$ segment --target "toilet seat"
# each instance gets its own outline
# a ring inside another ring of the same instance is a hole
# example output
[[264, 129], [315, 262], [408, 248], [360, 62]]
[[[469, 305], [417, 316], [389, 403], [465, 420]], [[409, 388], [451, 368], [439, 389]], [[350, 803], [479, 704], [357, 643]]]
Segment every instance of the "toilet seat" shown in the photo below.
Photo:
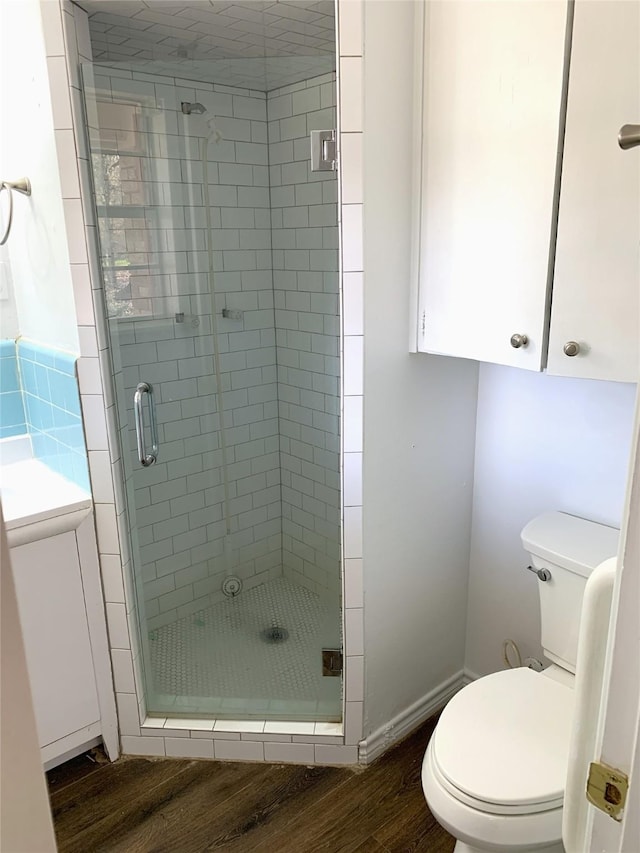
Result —
[[489, 815], [506, 816], [533, 815], [562, 808], [563, 798], [548, 802], [517, 805], [496, 804], [472, 797], [452, 784], [439, 767], [432, 748], [430, 755], [430, 769], [434, 779], [447, 793], [457, 801], [475, 810]]
[[475, 810], [494, 815], [514, 815], [537, 814], [562, 808], [573, 710], [573, 691], [571, 687], [526, 668], [518, 668], [486, 676], [466, 686], [445, 707], [432, 737], [431, 766], [437, 781], [449, 794]]
[[548, 848], [548, 853], [560, 853], [563, 849], [561, 844], [562, 808], [553, 809], [533, 814], [514, 814], [510, 816], [489, 813], [465, 804], [457, 796], [453, 796], [440, 784], [433, 762], [433, 736], [424, 757], [421, 776], [423, 789], [429, 809], [443, 827], [460, 842], [464, 842], [474, 850], [479, 849], [512, 853], [519, 851], [530, 853], [533, 849]]

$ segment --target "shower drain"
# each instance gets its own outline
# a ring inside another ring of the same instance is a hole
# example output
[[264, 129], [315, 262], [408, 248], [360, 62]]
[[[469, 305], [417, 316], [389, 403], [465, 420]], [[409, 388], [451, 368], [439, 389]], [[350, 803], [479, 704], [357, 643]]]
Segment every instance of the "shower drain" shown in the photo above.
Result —
[[280, 643], [286, 641], [289, 637], [289, 632], [286, 628], [278, 626], [271, 626], [271, 627], [264, 629], [260, 634], [262, 641], [271, 644]]
[[225, 578], [222, 584], [222, 591], [225, 596], [234, 597], [240, 593], [242, 589], [242, 580], [236, 576], [231, 575]]

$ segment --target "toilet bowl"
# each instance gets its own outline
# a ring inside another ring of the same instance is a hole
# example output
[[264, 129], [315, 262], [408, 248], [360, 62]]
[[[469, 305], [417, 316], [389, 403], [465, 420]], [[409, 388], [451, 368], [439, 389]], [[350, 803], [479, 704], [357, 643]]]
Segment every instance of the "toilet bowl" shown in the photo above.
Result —
[[544, 653], [553, 663], [541, 673], [522, 667], [494, 673], [470, 683], [452, 698], [443, 711], [428, 746], [422, 766], [422, 787], [432, 815], [457, 839], [455, 853], [532, 853], [536, 851], [562, 853], [562, 811], [572, 727], [578, 628], [586, 580], [598, 564], [616, 553], [619, 530], [562, 513], [548, 512], [534, 519], [522, 530], [522, 540], [533, 561], [529, 567], [538, 577], [542, 629], [541, 636]]
[[456, 852], [495, 851], [527, 853], [536, 850], [561, 853], [562, 804], [573, 706], [573, 692], [570, 679], [555, 669], [539, 673], [523, 668], [493, 674], [470, 684], [457, 694], [443, 711], [423, 761], [422, 782], [428, 805], [436, 819], [458, 840]]

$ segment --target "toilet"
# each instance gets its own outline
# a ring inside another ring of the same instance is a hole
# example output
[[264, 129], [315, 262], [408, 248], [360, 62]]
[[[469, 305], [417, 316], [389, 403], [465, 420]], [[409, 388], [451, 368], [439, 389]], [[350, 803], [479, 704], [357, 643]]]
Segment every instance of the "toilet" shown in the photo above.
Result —
[[443, 711], [426, 750], [422, 768], [422, 783], [426, 801], [435, 819], [457, 839], [454, 853], [479, 853], [483, 851], [564, 853], [561, 837], [563, 800], [573, 713], [573, 694], [580, 616], [585, 585], [593, 569], [617, 553], [619, 530], [559, 512], [547, 512], [531, 520], [520, 534], [524, 548], [531, 556], [530, 568], [539, 587], [542, 647], [551, 664], [541, 672], [522, 667], [497, 672], [470, 683], [452, 698]]

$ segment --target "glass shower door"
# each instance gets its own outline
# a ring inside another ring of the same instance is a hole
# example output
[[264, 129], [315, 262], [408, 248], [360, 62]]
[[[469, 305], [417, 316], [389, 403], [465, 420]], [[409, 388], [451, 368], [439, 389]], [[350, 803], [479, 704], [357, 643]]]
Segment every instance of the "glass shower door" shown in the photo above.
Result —
[[[225, 86], [191, 86], [172, 78], [93, 65], [84, 75], [108, 329], [113, 364], [144, 669], [147, 708], [150, 713], [298, 719], [339, 719], [341, 678], [322, 676], [322, 648], [340, 648], [338, 468], [337, 228], [335, 224], [335, 176], [322, 176], [307, 188], [285, 183], [287, 168], [300, 182], [302, 157], [273, 169], [269, 147], [268, 93]], [[290, 248], [292, 225], [300, 210], [284, 210], [296, 193], [318, 222], [298, 221], [301, 251]], [[158, 460], [145, 466], [139, 459], [140, 436], [149, 450], [153, 443], [151, 414], [157, 425]], [[140, 398], [143, 428], [136, 433], [135, 394]]]

